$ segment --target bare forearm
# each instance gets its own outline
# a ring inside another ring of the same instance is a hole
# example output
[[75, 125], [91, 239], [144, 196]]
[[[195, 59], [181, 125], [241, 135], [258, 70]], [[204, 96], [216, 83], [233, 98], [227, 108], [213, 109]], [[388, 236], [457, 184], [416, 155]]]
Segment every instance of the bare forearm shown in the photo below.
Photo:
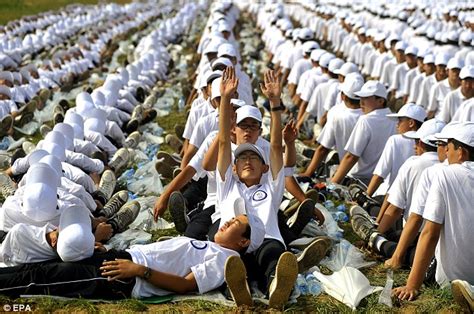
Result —
[[190, 144], [188, 146], [187, 144], [187, 149], [186, 149], [181, 162], [181, 169], [183, 169], [187, 166], [189, 162], [196, 153], [198, 149], [194, 145]]
[[384, 178], [374, 174], [371, 180], [367, 189], [367, 194], [370, 196], [372, 196], [377, 189], [384, 180]]
[[382, 234], [388, 231], [402, 215], [403, 211], [402, 209], [392, 204], [390, 204], [381, 219], [379, 225], [377, 229]]
[[422, 217], [416, 214], [411, 214], [407, 222], [404, 227], [397, 246], [393, 255], [395, 258], [402, 259], [405, 255], [408, 248], [415, 240], [423, 221]]
[[385, 212], [390, 204], [388, 201], [389, 194], [387, 193], [385, 196], [384, 200], [382, 204], [382, 206], [376, 219], [376, 221], [378, 224], [381, 220]]
[[[282, 146], [281, 116], [281, 111], [272, 111], [271, 114], [270, 144], [270, 156], [271, 160], [270, 164], [273, 177], [274, 179], [278, 173], [283, 165]], [[270, 102], [271, 109], [280, 106], [280, 100], [272, 99]]]
[[[156, 287], [169, 291], [174, 292], [181, 294], [185, 294], [193, 291], [197, 291], [197, 284], [192, 272], [185, 277], [178, 276], [173, 274], [163, 272], [156, 270], [151, 270], [151, 275], [147, 282], [148, 282]], [[139, 265], [142, 266], [138, 269], [137, 274], [138, 277], [142, 277], [145, 272], [146, 268], [145, 266]]]
[[209, 171], [214, 171], [216, 168], [218, 157], [218, 148], [219, 142], [217, 137], [213, 142], [204, 156], [202, 163], [202, 166], [204, 170]]
[[164, 197], [168, 198], [171, 193], [175, 191], [179, 191], [181, 189], [188, 183], [189, 183], [192, 178], [196, 172], [194, 168], [190, 166], [186, 166], [168, 185], [160, 197], [160, 198]]
[[319, 145], [315, 152], [310, 164], [303, 174], [307, 176], [311, 176], [314, 173], [321, 163], [326, 157], [329, 151], [325, 146]]
[[306, 198], [305, 194], [304, 193], [301, 189], [295, 178], [293, 176], [289, 177], [285, 177], [285, 187], [288, 192], [296, 198], [299, 202], [303, 202]]
[[358, 161], [360, 157], [350, 154], [352, 153], [346, 153], [331, 181], [338, 184], [342, 182], [342, 181], [350, 170], [351, 170]]
[[286, 143], [285, 159], [284, 163], [285, 167], [294, 167], [296, 164], [296, 151], [295, 142], [293, 141], [289, 143]]

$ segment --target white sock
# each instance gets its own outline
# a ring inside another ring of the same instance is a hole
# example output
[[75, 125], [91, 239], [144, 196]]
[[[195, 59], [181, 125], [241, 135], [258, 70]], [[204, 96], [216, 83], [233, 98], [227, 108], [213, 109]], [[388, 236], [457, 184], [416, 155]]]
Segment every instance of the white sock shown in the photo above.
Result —
[[380, 252], [382, 244], [388, 241], [387, 239], [380, 235], [377, 235], [376, 239], [374, 240], [374, 244], [377, 250]]

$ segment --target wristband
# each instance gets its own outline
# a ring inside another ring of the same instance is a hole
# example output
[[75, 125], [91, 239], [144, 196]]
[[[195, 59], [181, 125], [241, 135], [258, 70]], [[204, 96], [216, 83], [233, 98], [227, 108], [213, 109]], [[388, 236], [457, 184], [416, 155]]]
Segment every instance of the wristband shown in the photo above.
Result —
[[286, 109], [283, 105], [279, 105], [281, 106], [275, 107], [270, 108], [271, 113], [272, 112], [279, 111], [284, 111]]
[[143, 279], [147, 281], [148, 281], [148, 280], [151, 276], [152, 275], [151, 270], [152, 272], [151, 268], [147, 267], [146, 268], [146, 269], [142, 276]]

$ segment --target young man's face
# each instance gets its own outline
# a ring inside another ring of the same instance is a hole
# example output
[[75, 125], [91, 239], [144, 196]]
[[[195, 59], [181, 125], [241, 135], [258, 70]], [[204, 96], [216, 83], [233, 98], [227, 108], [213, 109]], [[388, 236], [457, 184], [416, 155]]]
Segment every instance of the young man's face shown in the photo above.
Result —
[[400, 134], [406, 133], [406, 132], [414, 130], [413, 126], [414, 124], [413, 120], [407, 117], [399, 117], [397, 127], [399, 135]]
[[446, 152], [448, 163], [451, 164], [459, 163], [462, 157], [462, 149], [463, 148], [459, 147], [456, 149], [453, 143], [454, 142], [448, 141]]
[[430, 64], [424, 64], [423, 67], [425, 72], [427, 76], [432, 75], [436, 70], [436, 68], [434, 64], [432, 63], [428, 63]]
[[440, 80], [447, 78], [448, 74], [446, 69], [446, 65], [436, 65], [436, 74]]
[[415, 144], [414, 148], [415, 152], [415, 155], [419, 156], [423, 154], [424, 150], [423, 147], [423, 143], [419, 139], [415, 139]]
[[238, 215], [238, 216], [228, 221], [219, 229], [214, 238], [214, 242], [224, 247], [232, 249], [239, 251], [250, 244], [250, 239], [245, 238], [243, 235], [247, 229], [249, 225], [248, 218], [244, 215]]
[[409, 54], [405, 56], [405, 58], [406, 62], [410, 69], [416, 67], [417, 65], [417, 60], [416, 56], [412, 54]]
[[468, 99], [474, 96], [474, 78], [468, 78], [461, 80], [461, 93]]
[[245, 118], [237, 124], [235, 128], [236, 140], [236, 144], [239, 145], [245, 143], [250, 143], [255, 144], [259, 137], [261, 132], [261, 127], [260, 123], [256, 120], [252, 118]]
[[437, 152], [438, 158], [440, 162], [444, 162], [444, 161], [447, 157], [447, 143], [446, 143], [442, 141], [438, 141], [437, 144]]
[[456, 68], [453, 68], [448, 70], [448, 79], [450, 83], [450, 84], [454, 84], [456, 85], [459, 83], [457, 83], [460, 79], [459, 80], [460, 69]]
[[383, 106], [383, 99], [375, 97], [376, 96], [372, 96], [368, 97], [361, 97], [360, 100], [360, 105], [362, 110], [364, 114], [367, 114], [371, 112], [376, 109], [382, 108]]
[[236, 159], [234, 167], [234, 171], [238, 176], [240, 180], [248, 185], [254, 185], [259, 183], [262, 176], [267, 170], [268, 172], [268, 167], [255, 152], [249, 151], [245, 151], [240, 154]]

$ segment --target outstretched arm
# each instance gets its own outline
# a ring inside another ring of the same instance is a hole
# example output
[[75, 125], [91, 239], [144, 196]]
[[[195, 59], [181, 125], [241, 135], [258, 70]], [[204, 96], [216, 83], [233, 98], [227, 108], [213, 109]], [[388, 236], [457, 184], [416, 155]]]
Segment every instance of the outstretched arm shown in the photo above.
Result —
[[264, 84], [260, 84], [261, 89], [263, 94], [269, 99], [271, 111], [270, 145], [270, 166], [273, 179], [276, 179], [283, 165], [283, 158], [281, 120], [281, 113], [283, 110], [280, 100], [281, 94], [281, 84], [278, 75], [275, 71], [269, 70], [264, 73]]
[[[221, 98], [219, 110], [219, 129], [218, 138], [219, 144], [217, 164], [217, 169], [222, 180], [225, 180], [225, 174], [231, 162], [231, 124], [232, 108], [230, 101], [238, 86], [238, 79], [235, 73], [235, 69], [232, 67], [227, 67], [223, 73], [220, 89], [221, 94]], [[281, 140], [281, 133], [280, 135], [280, 142]]]

